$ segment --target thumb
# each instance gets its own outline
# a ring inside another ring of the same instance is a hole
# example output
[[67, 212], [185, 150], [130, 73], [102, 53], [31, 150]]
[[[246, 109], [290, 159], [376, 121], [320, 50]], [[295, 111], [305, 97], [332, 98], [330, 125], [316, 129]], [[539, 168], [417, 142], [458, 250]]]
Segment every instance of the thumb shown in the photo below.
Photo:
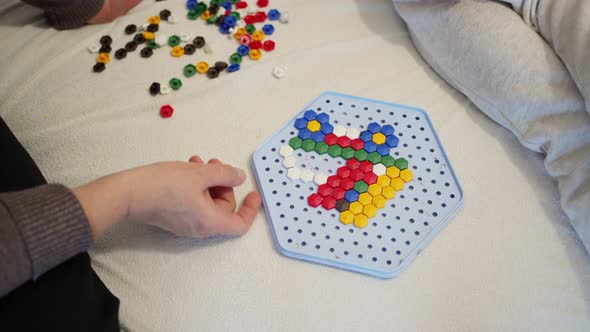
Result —
[[250, 192], [245, 198], [240, 208], [237, 212], [229, 212], [225, 210], [217, 209], [209, 209], [209, 215], [207, 219], [211, 221], [212, 225], [211, 232], [215, 235], [241, 235], [247, 232], [253, 223], [256, 216], [261, 205], [261, 198], [259, 192]]
[[214, 187], [218, 186], [229, 187], [233, 187], [237, 186], [241, 184], [245, 181], [246, 176], [244, 170], [237, 168], [224, 164], [217, 164], [211, 163], [202, 166], [205, 174], [205, 185], [208, 187]]

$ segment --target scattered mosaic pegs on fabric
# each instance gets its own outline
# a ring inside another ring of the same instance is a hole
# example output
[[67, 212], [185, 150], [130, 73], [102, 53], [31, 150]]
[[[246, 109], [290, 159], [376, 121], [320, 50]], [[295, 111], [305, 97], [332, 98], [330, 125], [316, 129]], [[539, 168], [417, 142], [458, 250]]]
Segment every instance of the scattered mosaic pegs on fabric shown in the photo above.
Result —
[[394, 198], [396, 193], [403, 189], [405, 183], [413, 179], [412, 171], [408, 167], [408, 161], [403, 158], [395, 158], [389, 153], [399, 145], [399, 139], [394, 133], [394, 127], [390, 125], [380, 125], [375, 122], [370, 123], [365, 130], [361, 132], [354, 128], [347, 128], [331, 125], [328, 114], [307, 110], [302, 117], [295, 120], [294, 126], [298, 131], [280, 151], [284, 167], [288, 169], [287, 174], [290, 179], [311, 182], [314, 178], [315, 172], [303, 179], [302, 175], [306, 170], [298, 170], [295, 165], [294, 151], [300, 149], [306, 152], [314, 152], [320, 155], [328, 155], [334, 158], [346, 159], [346, 165], [338, 168], [335, 175], [330, 176], [320, 183], [317, 192], [307, 196], [308, 204], [313, 207], [321, 206], [327, 210], [336, 209], [340, 214], [340, 221], [344, 224], [354, 223], [355, 227], [362, 228], [368, 225], [368, 220], [376, 215], [378, 210], [385, 207], [386, 201]]
[[[220, 61], [216, 62], [216, 66], [210, 68], [206, 62], [200, 62], [196, 65], [188, 64], [183, 67], [183, 76], [188, 77], [194, 77], [195, 71], [201, 74], [205, 74], [209, 79], [216, 79], [224, 70], [230, 73], [240, 70], [243, 57], [247, 56], [253, 60], [259, 60], [263, 54], [262, 50], [269, 52], [274, 50], [276, 45], [273, 40], [264, 40], [267, 35], [272, 35], [275, 30], [273, 24], [266, 24], [259, 30], [253, 25], [257, 23], [263, 23], [267, 20], [279, 20], [281, 13], [276, 9], [272, 9], [267, 13], [259, 11], [242, 19], [240, 13], [235, 10], [246, 8], [249, 4], [236, 1], [211, 1], [209, 7], [205, 3], [192, 0], [188, 0], [186, 4], [188, 20], [195, 20], [200, 18], [210, 25], [217, 25], [221, 34], [228, 34], [233, 33], [234, 38], [239, 44], [237, 52], [229, 56], [229, 64]], [[203, 37], [197, 36], [191, 44], [186, 44], [182, 50], [179, 46], [182, 40], [189, 39], [173, 35], [168, 40], [168, 45], [173, 48], [170, 53], [176, 57], [180, 57], [184, 54], [191, 54], [198, 49], [202, 49], [207, 53], [211, 53], [210, 44], [205, 42]], [[262, 2], [260, 7], [267, 7], [269, 2]], [[218, 15], [222, 7], [225, 11], [224, 15]], [[221, 68], [217, 64], [224, 63], [227, 64]]]
[[[159, 24], [163, 21], [167, 21], [171, 15], [170, 10], [162, 10], [158, 16], [151, 16], [141, 27], [142, 32], [138, 32], [138, 27], [134, 24], [130, 24], [125, 27], [124, 32], [127, 35], [135, 34], [132, 40], [126, 43], [124, 47], [118, 49], [115, 53], [115, 59], [120, 60], [125, 59], [128, 53], [136, 50], [139, 45], [146, 43], [148, 44], [140, 50], [140, 56], [147, 59], [153, 55], [153, 50], [160, 46], [155, 42], [156, 34], [159, 30]], [[97, 59], [97, 63], [93, 67], [93, 71], [99, 73], [105, 70], [107, 64], [110, 60], [110, 54], [112, 50], [112, 36], [106, 35], [100, 38], [100, 48], [97, 49], [97, 45], [93, 45], [89, 47], [89, 51], [93, 53], [100, 52]]]
[[[195, 65], [189, 63], [183, 67], [183, 75], [188, 78], [197, 73], [204, 74], [211, 79], [215, 79], [223, 72], [233, 73], [241, 69], [241, 64], [245, 56], [253, 60], [258, 60], [262, 58], [263, 52], [272, 52], [275, 48], [277, 43], [267, 38], [275, 33], [275, 27], [269, 21], [289, 22], [281, 19], [282, 15], [278, 9], [271, 9], [267, 11], [257, 10], [244, 1], [233, 1], [211, 0], [208, 5], [205, 1], [187, 0], [186, 5], [187, 11], [186, 18], [190, 20], [202, 19], [208, 25], [216, 25], [220, 33], [226, 35], [238, 43], [238, 47], [235, 53], [231, 54], [228, 62], [217, 61], [213, 67], [204, 62], [200, 62]], [[210, 43], [206, 43], [204, 37], [198, 36], [190, 42], [191, 37], [189, 33], [182, 33], [168, 37], [157, 34], [160, 30], [159, 24], [163, 21], [173, 24], [178, 22], [178, 18], [165, 8], [158, 15], [149, 17], [146, 22], [140, 25], [130, 24], [125, 27], [124, 31], [125, 35], [133, 35], [133, 39], [115, 51], [114, 58], [120, 60], [126, 59], [128, 54], [137, 50], [138, 46], [143, 45], [139, 53], [142, 58], [150, 58], [157, 49], [166, 46], [170, 47], [170, 55], [177, 58], [195, 54], [197, 50], [201, 49], [206, 53], [212, 53], [213, 49]], [[111, 36], [106, 35], [100, 38], [100, 45], [92, 45], [87, 49], [92, 53], [99, 53], [93, 71], [97, 73], [103, 72], [110, 61], [113, 41]], [[149, 88], [149, 92], [153, 96], [160, 94], [169, 94], [171, 90], [178, 90], [183, 86], [179, 79], [173, 78], [168, 82], [168, 86], [163, 86], [156, 82], [152, 83]], [[269, 0], [258, 0], [255, 5], [259, 8], [266, 8], [269, 4]], [[262, 27], [255, 27], [260, 23]]]
[[[263, 51], [269, 52], [274, 50], [277, 44], [272, 40], [265, 40], [266, 37], [273, 34], [276, 28], [271, 24], [265, 24], [262, 28], [257, 29], [254, 24], [259, 23], [263, 23], [267, 20], [279, 20], [281, 13], [276, 9], [272, 9], [267, 12], [261, 11], [257, 11], [252, 15], [247, 15], [242, 18], [240, 10], [248, 8], [248, 3], [243, 1], [226, 1], [212, 0], [208, 7], [204, 2], [200, 2], [193, 0], [186, 1], [187, 17], [190, 20], [196, 20], [200, 18], [205, 21], [207, 25], [217, 25], [220, 33], [225, 34], [229, 37], [232, 35], [239, 45], [237, 51], [229, 56], [229, 65], [222, 69], [218, 68], [212, 69], [208, 68], [199, 70], [199, 63], [196, 67], [199, 73], [207, 73], [207, 77], [211, 79], [217, 78], [221, 72], [226, 71], [232, 73], [239, 70], [244, 56], [248, 56], [251, 60], [257, 60], [261, 59], [263, 55]], [[204, 48], [205, 53], [211, 53], [211, 47], [201, 38], [200, 42], [192, 41], [196, 48]], [[190, 77], [194, 76], [191, 70], [187, 72], [186, 68], [193, 64], [188, 64], [183, 67], [183, 72], [186, 77]], [[269, 2], [265, 0], [257, 2], [257, 6], [260, 8], [268, 7]], [[225, 13], [220, 13], [224, 9]], [[178, 52], [172, 54], [180, 54]]]

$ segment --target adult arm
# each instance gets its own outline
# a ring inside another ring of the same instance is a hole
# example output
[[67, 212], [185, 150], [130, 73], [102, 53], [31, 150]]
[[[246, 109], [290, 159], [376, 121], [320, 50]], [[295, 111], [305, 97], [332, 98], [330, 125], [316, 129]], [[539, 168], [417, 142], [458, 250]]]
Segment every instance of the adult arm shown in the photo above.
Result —
[[44, 10], [47, 18], [50, 25], [59, 30], [78, 28], [86, 24], [100, 24], [110, 22], [120, 16], [124, 15], [132, 8], [141, 2], [141, 0], [22, 0], [24, 2]]
[[115, 224], [128, 220], [151, 224], [171, 232], [179, 236], [202, 237], [217, 235], [241, 235], [248, 231], [261, 205], [260, 195], [256, 192], [249, 192], [238, 209], [233, 188], [242, 184], [246, 177], [244, 171], [213, 159], [206, 163], [194, 155], [188, 162], [163, 162], [135, 168], [106, 176], [72, 190], [59, 185], [47, 185], [24, 191], [4, 194], [0, 194], [0, 297], [29, 280], [34, 279], [73, 256], [88, 249], [92, 239], [100, 236]]
[[87, 219], [77, 198], [70, 190], [62, 185], [46, 185], [23, 191], [0, 194], [0, 298], [29, 280], [34, 279], [73, 256], [88, 249], [90, 245], [92, 236]]
[[105, 0], [22, 0], [26, 3], [39, 8], [44, 11], [50, 25], [59, 30], [78, 28], [84, 25], [96, 16], [97, 16], [103, 7]]

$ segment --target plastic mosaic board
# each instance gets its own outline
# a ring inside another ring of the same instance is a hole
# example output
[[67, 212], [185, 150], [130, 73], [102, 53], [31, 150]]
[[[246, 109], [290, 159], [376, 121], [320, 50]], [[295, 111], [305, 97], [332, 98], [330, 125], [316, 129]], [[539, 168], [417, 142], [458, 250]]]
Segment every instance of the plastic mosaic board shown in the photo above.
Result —
[[330, 92], [325, 92], [261, 145], [254, 153], [252, 162], [277, 247], [281, 253], [296, 258], [389, 279], [399, 274], [441, 230], [462, 204], [463, 192], [426, 112], [417, 108]]

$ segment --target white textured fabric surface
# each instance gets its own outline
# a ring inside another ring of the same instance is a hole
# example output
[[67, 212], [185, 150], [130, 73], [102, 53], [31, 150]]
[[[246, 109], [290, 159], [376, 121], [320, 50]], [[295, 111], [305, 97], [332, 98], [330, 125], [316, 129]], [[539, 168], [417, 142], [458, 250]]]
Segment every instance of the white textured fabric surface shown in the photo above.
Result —
[[[114, 171], [158, 160], [185, 159], [194, 152], [248, 168], [250, 155], [261, 142], [323, 90], [332, 90], [426, 108], [463, 186], [466, 199], [463, 209], [401, 276], [392, 280], [381, 280], [283, 257], [276, 251], [262, 210], [250, 232], [240, 239], [181, 240], [152, 228], [126, 225], [115, 229], [96, 244], [92, 254], [95, 268], [110, 289], [120, 298], [122, 328], [134, 331], [193, 331], [197, 330], [294, 331], [398, 330], [403, 331], [583, 331], [590, 326], [590, 262], [559, 206], [556, 185], [544, 171], [541, 156], [522, 147], [513, 135], [493, 122], [435, 74], [416, 51], [390, 0], [274, 1], [274, 5], [291, 13], [291, 24], [278, 26], [275, 38], [279, 48], [259, 62], [245, 61], [243, 71], [211, 81], [198, 77], [186, 81], [182, 91], [153, 99], [145, 91], [152, 80], [163, 81], [179, 73], [185, 62], [160, 52], [147, 62], [134, 54], [124, 61], [111, 63], [101, 76], [89, 72], [94, 60], [85, 48], [107, 32], [120, 41], [125, 24], [138, 23], [165, 6], [182, 16], [183, 1], [144, 2], [127, 17], [108, 25], [61, 32], [46, 29], [38, 13], [19, 5], [2, 5], [0, 12], [0, 40], [4, 46], [0, 51], [0, 113], [32, 155], [48, 179], [73, 186]], [[212, 29], [198, 28], [215, 46], [215, 59], [226, 56], [235, 46]], [[162, 103], [171, 103], [176, 109], [173, 119], [161, 120], [156, 113]], [[288, 66], [288, 76], [278, 81], [270, 74], [275, 63]], [[196, 29], [194, 23], [179, 23], [173, 30]], [[255, 185], [251, 177], [237, 195], [241, 196]]]

